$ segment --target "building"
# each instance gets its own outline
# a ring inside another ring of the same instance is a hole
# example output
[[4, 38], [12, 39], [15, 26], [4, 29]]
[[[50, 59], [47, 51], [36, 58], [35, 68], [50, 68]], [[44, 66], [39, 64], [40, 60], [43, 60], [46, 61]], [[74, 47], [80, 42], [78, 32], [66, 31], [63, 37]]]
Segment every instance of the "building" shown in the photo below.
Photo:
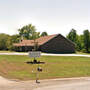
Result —
[[[38, 50], [43, 52], [50, 53], [74, 53], [75, 51], [75, 44], [71, 41], [66, 38], [60, 34], [56, 34], [52, 35], [41, 37], [35, 40], [36, 43], [37, 41], [38, 46]], [[23, 41], [19, 43], [15, 43], [13, 44], [16, 49], [16, 51], [32, 51], [32, 50], [34, 47], [34, 40], [21, 40]]]

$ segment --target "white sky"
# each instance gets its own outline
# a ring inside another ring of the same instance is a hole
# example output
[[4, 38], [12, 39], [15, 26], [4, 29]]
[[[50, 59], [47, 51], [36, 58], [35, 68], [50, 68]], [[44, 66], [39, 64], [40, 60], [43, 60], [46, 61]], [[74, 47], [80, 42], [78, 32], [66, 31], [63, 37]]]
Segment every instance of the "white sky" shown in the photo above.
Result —
[[14, 34], [18, 33], [18, 31], [17, 30], [24, 25], [30, 24], [31, 23], [36, 26], [37, 31], [44, 32], [42, 31], [46, 31], [50, 34], [55, 34], [60, 33], [65, 36], [66, 35], [67, 35], [72, 28], [76, 29], [79, 35], [80, 34], [84, 31], [82, 30], [89, 29], [90, 31], [90, 0], [0, 0], [0, 33]]

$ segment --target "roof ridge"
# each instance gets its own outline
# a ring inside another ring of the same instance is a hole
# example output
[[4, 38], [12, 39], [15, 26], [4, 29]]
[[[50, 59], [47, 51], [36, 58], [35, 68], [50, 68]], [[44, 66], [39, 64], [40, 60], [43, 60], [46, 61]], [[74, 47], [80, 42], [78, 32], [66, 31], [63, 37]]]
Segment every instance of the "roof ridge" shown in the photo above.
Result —
[[42, 44], [41, 45], [47, 42], [58, 35], [60, 34], [54, 34], [52, 35], [44, 36], [37, 39], [36, 38], [37, 42], [40, 42], [40, 40]]

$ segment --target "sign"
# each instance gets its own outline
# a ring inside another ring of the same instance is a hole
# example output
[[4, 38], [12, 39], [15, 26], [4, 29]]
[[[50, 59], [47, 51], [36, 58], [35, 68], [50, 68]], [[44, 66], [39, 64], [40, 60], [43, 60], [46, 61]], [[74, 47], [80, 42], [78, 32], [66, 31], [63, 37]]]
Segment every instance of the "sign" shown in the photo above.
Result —
[[37, 57], [40, 57], [41, 56], [41, 52], [39, 51], [30, 51], [29, 53], [29, 57], [35, 57], [33, 58]]

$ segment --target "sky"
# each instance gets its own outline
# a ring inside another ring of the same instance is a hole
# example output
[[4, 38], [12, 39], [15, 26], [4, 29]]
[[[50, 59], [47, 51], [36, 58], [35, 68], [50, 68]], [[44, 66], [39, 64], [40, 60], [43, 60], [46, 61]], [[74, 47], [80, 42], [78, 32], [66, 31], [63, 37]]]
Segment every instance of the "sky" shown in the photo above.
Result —
[[11, 35], [16, 34], [18, 34], [18, 29], [24, 26], [25, 25], [31, 24], [35, 26], [37, 31], [41, 32], [45, 31], [49, 33], [47, 34], [57, 34], [59, 33], [65, 36], [69, 33], [72, 28], [73, 28], [78, 31], [77, 32], [78, 34], [82, 34], [84, 29], [85, 31], [87, 28], [90, 32], [90, 0], [0, 0], [0, 33], [6, 33]]

